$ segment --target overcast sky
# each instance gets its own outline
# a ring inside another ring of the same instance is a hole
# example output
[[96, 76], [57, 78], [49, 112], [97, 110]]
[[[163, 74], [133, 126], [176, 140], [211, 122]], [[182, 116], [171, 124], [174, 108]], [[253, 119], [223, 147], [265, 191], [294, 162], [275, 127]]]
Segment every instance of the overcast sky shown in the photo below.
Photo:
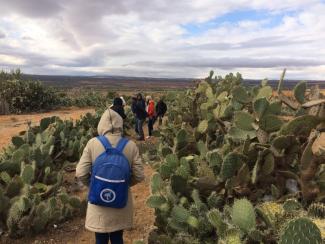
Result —
[[44, 74], [91, 75], [113, 75], [167, 77], [205, 77], [212, 68], [218, 74], [223, 75], [230, 72], [241, 72], [245, 78], [278, 78], [284, 66], [288, 69], [287, 78], [312, 79], [325, 79], [325, 1], [316, 0], [163, 0], [11, 0], [0, 0], [0, 69], [21, 68], [24, 73]]

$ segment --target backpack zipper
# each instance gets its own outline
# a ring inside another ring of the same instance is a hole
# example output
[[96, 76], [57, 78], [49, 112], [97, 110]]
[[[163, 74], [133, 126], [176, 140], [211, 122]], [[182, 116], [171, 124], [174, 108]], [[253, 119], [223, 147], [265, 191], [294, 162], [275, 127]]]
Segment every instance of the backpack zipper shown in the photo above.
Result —
[[106, 182], [113, 183], [122, 183], [126, 181], [124, 180], [112, 180], [104, 178], [101, 177], [96, 175], [95, 178]]

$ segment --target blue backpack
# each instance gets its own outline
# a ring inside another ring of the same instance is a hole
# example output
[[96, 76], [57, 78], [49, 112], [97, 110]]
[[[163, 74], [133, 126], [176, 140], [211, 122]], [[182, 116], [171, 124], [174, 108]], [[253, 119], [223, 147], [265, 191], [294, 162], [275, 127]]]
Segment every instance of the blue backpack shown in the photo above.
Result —
[[114, 208], [123, 208], [126, 206], [128, 199], [128, 190], [130, 181], [131, 171], [130, 165], [128, 159], [124, 156], [123, 151], [128, 141], [126, 138], [121, 138], [116, 148], [113, 148], [108, 139], [104, 136], [98, 136], [97, 139], [101, 142], [105, 149], [105, 151], [97, 157], [92, 167], [89, 193], [88, 200], [91, 204]]

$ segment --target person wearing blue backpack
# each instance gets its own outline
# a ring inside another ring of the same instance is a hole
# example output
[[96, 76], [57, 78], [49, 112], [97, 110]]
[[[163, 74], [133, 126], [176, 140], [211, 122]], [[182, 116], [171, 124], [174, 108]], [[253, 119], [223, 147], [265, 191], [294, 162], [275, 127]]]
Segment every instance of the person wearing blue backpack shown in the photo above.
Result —
[[122, 137], [123, 127], [123, 120], [119, 113], [111, 109], [107, 109], [102, 116], [98, 125], [98, 132], [99, 136], [91, 139], [87, 144], [76, 168], [76, 177], [89, 187], [88, 202], [85, 226], [88, 230], [95, 232], [96, 244], [123, 244], [123, 230], [132, 228], [133, 222], [133, 202], [130, 187], [144, 180], [143, 166], [137, 145], [134, 142]]

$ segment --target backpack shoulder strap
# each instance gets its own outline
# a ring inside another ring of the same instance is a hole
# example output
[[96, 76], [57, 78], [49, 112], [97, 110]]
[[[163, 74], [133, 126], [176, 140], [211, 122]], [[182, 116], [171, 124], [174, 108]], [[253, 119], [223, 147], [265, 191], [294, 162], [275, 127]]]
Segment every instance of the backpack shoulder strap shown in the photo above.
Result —
[[104, 136], [98, 136], [97, 138], [101, 143], [104, 147], [106, 151], [107, 150], [113, 148], [111, 144], [108, 139]]
[[124, 152], [123, 151], [129, 140], [125, 138], [122, 137], [118, 143], [116, 147], [116, 149], [120, 151], [120, 152]]

